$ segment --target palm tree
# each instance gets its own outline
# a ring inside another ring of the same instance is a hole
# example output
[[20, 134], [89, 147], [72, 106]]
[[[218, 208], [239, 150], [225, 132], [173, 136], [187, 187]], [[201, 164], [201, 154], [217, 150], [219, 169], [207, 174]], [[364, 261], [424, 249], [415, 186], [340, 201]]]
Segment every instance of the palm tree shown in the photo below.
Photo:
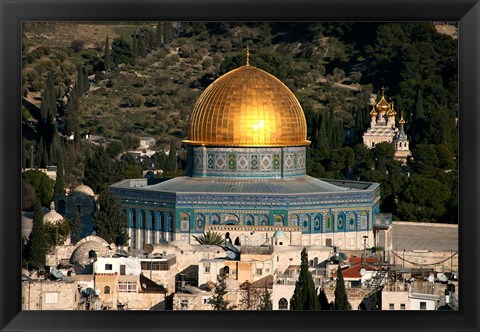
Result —
[[193, 236], [198, 243], [202, 245], [219, 245], [224, 244], [224, 240], [221, 234], [216, 232], [207, 231], [206, 233], [199, 236]]

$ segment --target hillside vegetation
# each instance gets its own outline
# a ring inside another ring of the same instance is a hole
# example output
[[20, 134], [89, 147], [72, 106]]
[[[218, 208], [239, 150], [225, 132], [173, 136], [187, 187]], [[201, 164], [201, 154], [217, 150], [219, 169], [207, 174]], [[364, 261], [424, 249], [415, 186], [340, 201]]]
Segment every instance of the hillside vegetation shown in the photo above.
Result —
[[[34, 145], [35, 165], [58, 164], [60, 158], [64, 159], [68, 187], [89, 179], [96, 160], [106, 158], [102, 167], [108, 170], [104, 179], [98, 179], [98, 190], [121, 178], [141, 175], [141, 170], [156, 166], [177, 174], [186, 165], [180, 143], [186, 136], [189, 115], [198, 96], [217, 77], [245, 63], [245, 48], [250, 47], [250, 63], [278, 77], [294, 92], [303, 107], [307, 121], [309, 139], [313, 142], [308, 152], [308, 173], [317, 177], [344, 178], [381, 182], [382, 186], [382, 210], [393, 213], [396, 219], [455, 222], [457, 218], [457, 170], [456, 161], [458, 140], [455, 120], [458, 114], [457, 41], [451, 37], [437, 32], [433, 23], [237, 23], [133, 22], [112, 24], [70, 23], [25, 23], [23, 31], [23, 93], [24, 147], [26, 152]], [[403, 113], [414, 159], [402, 168], [393, 158], [393, 149], [386, 143], [368, 151], [361, 143], [361, 135], [368, 126], [371, 98], [376, 96], [381, 87], [386, 87], [385, 94], [394, 101], [398, 119]], [[118, 157], [124, 150], [134, 147], [136, 140], [144, 135], [156, 138], [159, 152], [148, 160], [138, 161], [125, 155]], [[81, 136], [85, 131], [117, 142], [115, 147], [103, 152], [83, 141]], [[178, 150], [178, 160], [167, 157], [163, 150]], [[52, 83], [50, 97], [46, 99], [49, 75]], [[30, 165], [30, 153], [25, 153], [24, 164]], [[71, 133], [76, 138], [72, 141], [66, 139]], [[440, 193], [434, 197], [429, 193], [433, 190]]]

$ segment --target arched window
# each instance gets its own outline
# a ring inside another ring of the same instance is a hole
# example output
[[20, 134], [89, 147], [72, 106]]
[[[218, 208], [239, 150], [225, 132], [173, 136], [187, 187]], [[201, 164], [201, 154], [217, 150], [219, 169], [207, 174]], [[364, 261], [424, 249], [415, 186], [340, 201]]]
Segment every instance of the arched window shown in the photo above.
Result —
[[288, 310], [288, 303], [287, 299], [283, 298], [281, 298], [278, 303], [279, 309], [280, 310]]
[[254, 225], [254, 219], [252, 215], [248, 214], [245, 217], [245, 225]]
[[219, 224], [220, 222], [220, 218], [218, 214], [212, 214], [210, 217], [210, 224]]
[[226, 225], [234, 225], [238, 224], [238, 216], [237, 216], [234, 214], [228, 214], [225, 216], [224, 223]]
[[363, 229], [367, 229], [368, 225], [368, 216], [367, 212], [363, 211], [361, 215], [361, 228]]
[[295, 214], [291, 216], [290, 221], [290, 225], [293, 226], [299, 226], [299, 219], [298, 215]]
[[275, 215], [274, 218], [274, 225], [277, 226], [283, 226], [283, 216], [279, 215]]
[[333, 216], [334, 215], [330, 214], [328, 216], [327, 214], [326, 223], [326, 230], [328, 231], [332, 231], [333, 229]]
[[104, 289], [103, 293], [106, 294], [110, 294], [110, 287], [109, 286], [105, 286]]
[[267, 215], [261, 215], [259, 219], [260, 225], [268, 225], [269, 220]]
[[180, 230], [183, 232], [187, 232], [189, 229], [190, 216], [186, 213], [182, 213], [180, 216], [180, 222], [181, 222], [180, 226]]

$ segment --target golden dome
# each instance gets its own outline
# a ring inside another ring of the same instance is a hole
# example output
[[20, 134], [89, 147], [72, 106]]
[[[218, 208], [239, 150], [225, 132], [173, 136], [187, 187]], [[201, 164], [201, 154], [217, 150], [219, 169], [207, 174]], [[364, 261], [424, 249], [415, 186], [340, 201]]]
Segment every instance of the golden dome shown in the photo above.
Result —
[[306, 120], [302, 109], [298, 101], [291, 91], [277, 78], [266, 72], [248, 64], [231, 71], [218, 78], [204, 91], [195, 104], [190, 120], [188, 132], [188, 139], [185, 143], [194, 145], [217, 146], [298, 146], [307, 145], [311, 142], [306, 140]]
[[376, 109], [380, 112], [385, 112], [389, 110], [390, 110], [390, 105], [386, 100], [384, 96], [382, 95], [381, 99], [376, 105]]
[[372, 107], [372, 109], [370, 113], [370, 116], [374, 117], [372, 116], [377, 116], [377, 112], [375, 111], [375, 107]]

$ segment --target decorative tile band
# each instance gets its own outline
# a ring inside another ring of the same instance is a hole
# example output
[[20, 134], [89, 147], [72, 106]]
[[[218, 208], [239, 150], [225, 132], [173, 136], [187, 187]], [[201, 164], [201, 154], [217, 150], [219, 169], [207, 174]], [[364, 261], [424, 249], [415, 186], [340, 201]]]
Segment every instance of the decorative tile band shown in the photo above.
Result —
[[277, 178], [299, 176], [306, 174], [305, 166], [306, 154], [306, 147], [274, 147], [258, 148], [238, 147], [234, 148], [214, 147], [188, 146], [188, 162], [189, 168], [187, 172], [189, 176], [207, 177], [209, 176], [242, 177]]

